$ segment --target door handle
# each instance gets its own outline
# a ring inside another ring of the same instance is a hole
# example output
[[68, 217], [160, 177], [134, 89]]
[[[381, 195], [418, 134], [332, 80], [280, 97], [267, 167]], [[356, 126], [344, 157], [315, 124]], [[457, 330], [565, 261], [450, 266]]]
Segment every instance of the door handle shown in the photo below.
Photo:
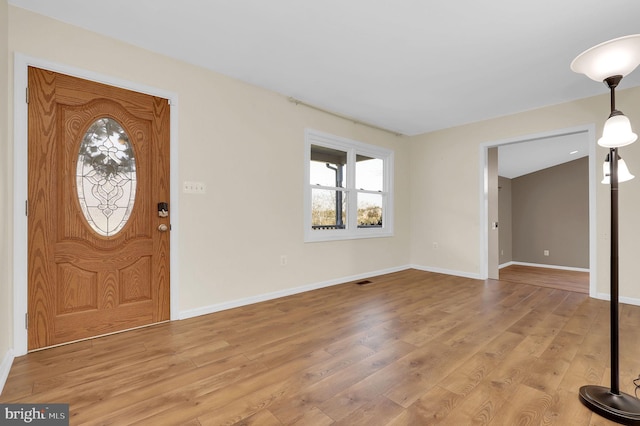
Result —
[[159, 229], [157, 230], [161, 232], [165, 232], [170, 228], [165, 224], [160, 224], [157, 229]]

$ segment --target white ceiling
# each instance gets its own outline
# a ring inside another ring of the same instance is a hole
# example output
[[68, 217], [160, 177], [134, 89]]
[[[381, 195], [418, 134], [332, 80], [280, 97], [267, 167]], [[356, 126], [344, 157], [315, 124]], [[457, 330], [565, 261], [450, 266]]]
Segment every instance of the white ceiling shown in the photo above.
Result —
[[524, 142], [514, 143], [498, 147], [498, 175], [511, 179], [560, 164], [575, 160], [589, 155], [589, 140], [585, 132], [572, 134], [528, 140]]
[[[605, 86], [570, 71], [569, 65], [575, 56], [591, 46], [610, 39], [640, 32], [640, 0], [540, 0], [534, 1], [490, 0], [429, 1], [425, 0], [114, 0], [7, 0], [11, 4], [251, 83], [327, 110], [406, 135], [414, 135], [600, 94], [608, 93]], [[620, 89], [640, 85], [640, 70], [622, 80]]]

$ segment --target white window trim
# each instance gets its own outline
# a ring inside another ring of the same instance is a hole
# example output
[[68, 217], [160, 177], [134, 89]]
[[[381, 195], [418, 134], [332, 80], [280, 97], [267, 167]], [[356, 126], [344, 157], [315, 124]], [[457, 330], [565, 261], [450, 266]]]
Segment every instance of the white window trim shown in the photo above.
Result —
[[[393, 184], [394, 168], [394, 152], [388, 149], [352, 140], [310, 129], [305, 129], [304, 164], [305, 169], [304, 184], [304, 242], [310, 242], [329, 241], [368, 238], [389, 237], [393, 236], [394, 188]], [[347, 152], [347, 176], [345, 192], [347, 196], [347, 229], [325, 230], [313, 230], [311, 223], [311, 198], [310, 169], [311, 145], [317, 145]], [[360, 191], [355, 188], [355, 159], [356, 153], [382, 159], [384, 163], [383, 180], [384, 191], [386, 195], [383, 199], [383, 226], [379, 228], [357, 228], [357, 218], [355, 214], [349, 214], [349, 210], [356, 206], [357, 192], [371, 192], [369, 191]]]

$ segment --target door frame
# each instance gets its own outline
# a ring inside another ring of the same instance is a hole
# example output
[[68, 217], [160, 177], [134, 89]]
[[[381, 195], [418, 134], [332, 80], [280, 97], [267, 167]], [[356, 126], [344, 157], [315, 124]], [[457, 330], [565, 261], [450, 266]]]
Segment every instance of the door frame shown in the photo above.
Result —
[[480, 164], [479, 171], [481, 175], [479, 180], [480, 184], [480, 258], [480, 279], [488, 279], [488, 255], [490, 251], [488, 232], [488, 212], [489, 208], [488, 183], [488, 152], [489, 148], [547, 138], [579, 133], [584, 133], [588, 141], [589, 149], [588, 159], [589, 169], [589, 268], [590, 275], [589, 288], [589, 296], [597, 299], [597, 252], [596, 217], [596, 128], [595, 124], [588, 124], [579, 126], [549, 131], [535, 134], [523, 135], [507, 139], [480, 143]]
[[27, 244], [28, 238], [27, 217], [25, 213], [28, 187], [28, 126], [28, 105], [25, 100], [29, 66], [40, 68], [88, 80], [167, 99], [170, 101], [170, 197], [172, 201], [171, 210], [170, 269], [170, 320], [179, 320], [178, 303], [178, 270], [179, 204], [177, 200], [179, 195], [178, 168], [178, 97], [176, 93], [98, 73], [91, 71], [21, 54], [15, 52], [14, 59], [13, 151], [13, 333], [13, 349], [15, 357], [26, 354], [28, 345], [26, 322], [26, 317], [28, 302], [28, 263]]

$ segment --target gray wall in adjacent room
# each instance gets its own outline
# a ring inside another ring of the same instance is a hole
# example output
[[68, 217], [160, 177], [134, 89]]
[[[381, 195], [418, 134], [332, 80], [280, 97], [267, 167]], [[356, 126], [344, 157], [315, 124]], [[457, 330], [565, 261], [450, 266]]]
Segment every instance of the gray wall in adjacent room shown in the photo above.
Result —
[[[518, 262], [542, 264], [581, 268], [589, 268], [589, 175], [588, 156], [573, 161], [516, 178], [511, 180], [512, 260]], [[549, 250], [549, 256], [544, 256], [544, 250]]]
[[499, 200], [498, 204], [499, 232], [499, 264], [502, 265], [512, 261], [513, 260], [512, 243], [512, 194], [511, 184], [512, 180], [501, 176], [498, 176], [498, 194]]

